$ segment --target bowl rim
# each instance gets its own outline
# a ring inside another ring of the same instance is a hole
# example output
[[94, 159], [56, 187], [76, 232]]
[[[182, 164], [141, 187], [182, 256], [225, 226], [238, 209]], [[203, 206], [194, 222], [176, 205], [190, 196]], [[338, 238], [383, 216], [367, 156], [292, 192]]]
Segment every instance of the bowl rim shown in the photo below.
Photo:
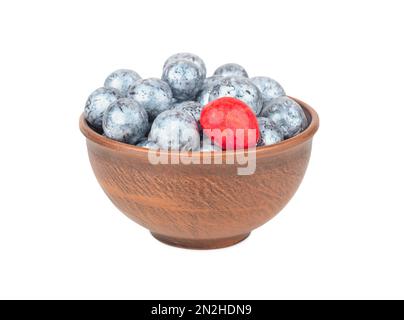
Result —
[[[310, 106], [306, 103], [296, 98], [288, 96], [290, 98], [294, 100], [303, 108], [305, 112], [310, 118], [310, 122], [308, 126], [305, 130], [293, 137], [272, 145], [256, 147], [257, 148], [249, 150], [249, 152], [253, 152], [257, 154], [275, 155], [286, 151], [311, 139], [317, 131], [319, 127], [319, 118], [317, 112]], [[147, 155], [150, 149], [145, 148], [113, 140], [106, 137], [98, 133], [90, 127], [84, 117], [84, 111], [80, 117], [79, 124], [80, 130], [87, 139], [106, 148], [128, 153], [139, 154], [143, 154]], [[231, 150], [229, 151], [222, 151], [223, 156], [247, 152], [247, 150]], [[208, 153], [215, 154], [213, 151], [194, 151], [189, 153], [193, 155], [200, 155]], [[160, 154], [168, 154], [179, 153], [184, 154], [184, 152], [178, 151], [171, 151], [159, 150]]]

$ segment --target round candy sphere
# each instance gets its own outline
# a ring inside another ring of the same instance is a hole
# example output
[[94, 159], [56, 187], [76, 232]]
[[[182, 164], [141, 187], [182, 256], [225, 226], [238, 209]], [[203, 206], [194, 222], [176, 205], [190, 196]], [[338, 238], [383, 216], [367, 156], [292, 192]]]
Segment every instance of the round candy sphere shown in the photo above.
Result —
[[229, 63], [221, 66], [215, 70], [214, 75], [227, 77], [229, 76], [244, 77], [248, 78], [248, 74], [244, 68], [238, 64], [234, 63]]
[[154, 78], [145, 79], [139, 80], [130, 88], [127, 95], [140, 104], [147, 112], [149, 116], [149, 120], [152, 121], [157, 115], [166, 110], [170, 109], [172, 102], [172, 92], [168, 84], [160, 79]]
[[260, 115], [262, 117], [266, 117], [280, 130], [283, 135], [285, 139], [292, 137], [299, 133], [305, 129], [307, 125], [307, 120], [304, 112], [300, 105], [292, 99], [288, 97], [284, 96], [283, 97], [273, 98], [269, 103], [265, 104], [262, 111]]
[[202, 107], [200, 103], [195, 101], [186, 101], [184, 102], [183, 102], [176, 104], [174, 108], [177, 110], [183, 111], [188, 113], [189, 114], [197, 121], [199, 121]]
[[116, 89], [120, 92], [122, 96], [126, 96], [130, 87], [134, 85], [135, 82], [141, 78], [138, 73], [134, 71], [126, 69], [119, 69], [110, 74], [106, 79], [104, 83], [104, 87], [108, 88], [112, 88]]
[[150, 141], [146, 138], [142, 139], [137, 143], [136, 146], [142, 147], [144, 148], [156, 150], [160, 148], [158, 146], [155, 142], [151, 141]]
[[136, 144], [139, 140], [145, 136], [148, 128], [148, 117], [145, 109], [132, 99], [128, 98], [121, 98], [110, 105], [105, 112], [103, 120], [103, 127], [105, 135], [109, 138], [119, 141], [132, 144]]
[[281, 96], [285, 96], [285, 92], [281, 85], [276, 81], [268, 77], [254, 77], [250, 79], [252, 83], [254, 83], [258, 88], [260, 90], [263, 101], [263, 103], [267, 103], [273, 99]]
[[219, 81], [224, 78], [220, 76], [213, 76], [205, 79], [201, 90], [198, 94], [197, 98], [196, 99], [202, 106], [206, 105], [209, 101], [209, 96], [212, 89], [215, 84], [219, 83]]
[[163, 69], [165, 69], [167, 65], [168, 65], [178, 60], [185, 60], [191, 62], [195, 64], [200, 68], [201, 68], [203, 75], [204, 79], [206, 76], [206, 67], [204, 61], [198, 56], [194, 54], [190, 53], [178, 53], [171, 56], [165, 61]]
[[203, 70], [199, 66], [192, 62], [185, 60], [175, 60], [165, 66], [164, 71], [163, 69], [162, 79], [168, 83], [171, 88], [174, 98], [180, 101], [192, 100], [196, 97], [197, 93], [201, 90], [205, 76]]
[[255, 113], [257, 115], [261, 112], [262, 106], [262, 101], [261, 94], [259, 90], [249, 79], [241, 77], [224, 77], [215, 84], [212, 88], [209, 95], [209, 101], [212, 101], [222, 97], [232, 97], [240, 100], [247, 104]]
[[114, 89], [110, 88], [106, 88], [102, 87], [94, 91], [88, 98], [85, 107], [84, 112], [84, 116], [88, 123], [97, 130], [100, 131], [102, 130], [102, 123], [104, 114], [109, 105], [119, 99], [120, 95], [118, 91]]
[[157, 116], [152, 125], [149, 135], [149, 140], [154, 142], [158, 145], [160, 149], [167, 150], [178, 150], [183, 151], [198, 150], [200, 146], [200, 136], [197, 123], [193, 117], [187, 113], [178, 110], [172, 109], [163, 112]]
[[200, 121], [203, 130], [203, 134], [211, 138], [213, 142], [225, 150], [243, 149], [244, 148], [255, 147], [260, 135], [256, 116], [249, 106], [239, 100], [228, 97], [224, 97], [211, 102], [203, 108]]
[[269, 119], [264, 117], [259, 117], [257, 118], [258, 122], [260, 131], [260, 138], [257, 144], [258, 146], [271, 145], [279, 142], [283, 140], [283, 135]]

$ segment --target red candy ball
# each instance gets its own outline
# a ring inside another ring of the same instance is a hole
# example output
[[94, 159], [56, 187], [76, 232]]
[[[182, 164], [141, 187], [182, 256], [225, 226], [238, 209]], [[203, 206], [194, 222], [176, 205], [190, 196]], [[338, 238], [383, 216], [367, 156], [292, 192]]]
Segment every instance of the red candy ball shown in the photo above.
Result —
[[[255, 114], [249, 106], [243, 102], [237, 99], [229, 97], [224, 97], [210, 102], [203, 108], [201, 113], [200, 122], [205, 134], [209, 136], [216, 145], [220, 146], [224, 150], [241, 149], [255, 146], [260, 136], [258, 123]], [[249, 136], [249, 129], [253, 129]]]

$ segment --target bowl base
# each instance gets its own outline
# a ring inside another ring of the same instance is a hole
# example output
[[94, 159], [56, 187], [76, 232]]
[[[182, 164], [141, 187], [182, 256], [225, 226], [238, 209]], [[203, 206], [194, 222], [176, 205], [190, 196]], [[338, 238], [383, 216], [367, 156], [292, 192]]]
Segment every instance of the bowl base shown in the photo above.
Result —
[[242, 241], [248, 237], [250, 233], [240, 235], [226, 238], [212, 239], [186, 239], [176, 238], [158, 234], [151, 232], [152, 236], [158, 240], [168, 245], [189, 249], [217, 249], [226, 247], [234, 245]]

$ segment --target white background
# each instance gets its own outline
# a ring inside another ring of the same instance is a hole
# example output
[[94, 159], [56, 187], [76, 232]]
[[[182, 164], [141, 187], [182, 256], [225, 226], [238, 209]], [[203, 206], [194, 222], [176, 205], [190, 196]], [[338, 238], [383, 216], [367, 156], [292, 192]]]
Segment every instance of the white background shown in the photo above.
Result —
[[[404, 54], [403, 35], [404, 25], [402, 1], [191, 1], [37, 1], [2, 1], [0, 5], [0, 130], [1, 144], [0, 189], [0, 298], [276, 298], [404, 298], [404, 217], [403, 194]], [[87, 157], [85, 141], [78, 128], [78, 118], [91, 91], [100, 86], [107, 74], [118, 68], [132, 68], [145, 77], [160, 76], [163, 62], [169, 55], [182, 51], [195, 52], [204, 59], [211, 74], [218, 65], [228, 62], [239, 62], [252, 75], [268, 75], [281, 82], [288, 94], [306, 101], [318, 111], [321, 122], [320, 129], [314, 140], [312, 158], [305, 178], [296, 195], [277, 217], [256, 231], [244, 242], [231, 248], [209, 251], [196, 251], [173, 248], [155, 241], [146, 230], [129, 220], [115, 209], [96, 182]]]

